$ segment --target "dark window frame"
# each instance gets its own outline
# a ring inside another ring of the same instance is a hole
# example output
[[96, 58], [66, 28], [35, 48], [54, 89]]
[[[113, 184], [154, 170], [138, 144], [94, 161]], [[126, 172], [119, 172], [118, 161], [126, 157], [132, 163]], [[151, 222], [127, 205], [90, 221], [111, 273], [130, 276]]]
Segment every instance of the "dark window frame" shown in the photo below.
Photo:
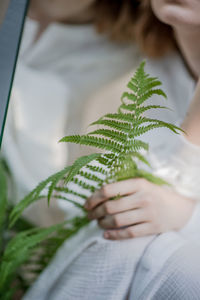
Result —
[[[8, 4], [4, 0], [4, 6], [1, 6], [7, 11], [3, 13], [1, 17], [2, 19], [0, 25], [0, 147], [1, 147], [6, 119], [12, 87], [16, 66], [19, 50], [20, 45], [25, 21], [29, 0], [10, 0]], [[8, 5], [8, 7], [5, 6]]]

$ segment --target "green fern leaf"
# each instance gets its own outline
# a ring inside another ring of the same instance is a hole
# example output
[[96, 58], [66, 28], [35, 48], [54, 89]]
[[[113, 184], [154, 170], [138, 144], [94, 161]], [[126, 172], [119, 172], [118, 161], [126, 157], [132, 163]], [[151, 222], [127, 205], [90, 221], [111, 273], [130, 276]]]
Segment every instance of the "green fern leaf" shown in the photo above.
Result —
[[141, 85], [139, 90], [138, 92], [138, 96], [142, 96], [142, 95], [151, 91], [152, 91], [152, 89], [158, 86], [160, 86], [163, 84], [158, 80], [156, 81], [155, 81], [148, 83], [150, 82], [146, 83], [146, 82], [142, 85]]
[[134, 157], [138, 158], [138, 160], [139, 160], [148, 166], [151, 167], [150, 163], [149, 162], [141, 153], [137, 152], [131, 152], [130, 155]]
[[166, 109], [171, 110], [171, 109], [165, 106], [155, 105], [147, 105], [149, 106], [144, 106], [137, 108], [136, 115], [137, 116], [139, 116], [145, 112], [153, 109]]
[[148, 143], [146, 143], [140, 140], [135, 139], [134, 141], [130, 141], [130, 143], [128, 147], [127, 145], [126, 152], [138, 151], [142, 149], [147, 151], [149, 150], [149, 146]]
[[97, 189], [95, 185], [89, 184], [84, 181], [77, 178], [75, 178], [71, 181], [77, 184], [77, 186], [78, 186], [82, 188], [91, 192], [92, 193], [94, 193], [96, 189]]
[[103, 119], [99, 119], [98, 121], [92, 123], [91, 125], [102, 125], [107, 126], [111, 128], [113, 128], [122, 132], [123, 133], [129, 133], [132, 128], [132, 126], [128, 123], [123, 122], [119, 122], [112, 120]]
[[154, 125], [160, 125], [160, 127], [164, 127], [169, 129], [175, 133], [178, 134], [180, 131], [185, 132], [177, 126], [173, 124], [165, 122], [160, 120], [147, 118], [143, 117], [142, 119], [141, 117], [141, 124], [144, 123], [154, 123]]
[[121, 151], [121, 145], [117, 143], [113, 142], [108, 139], [94, 137], [89, 135], [84, 135], [86, 136], [70, 136], [66, 137], [61, 140], [63, 142], [69, 142], [78, 144], [83, 145], [95, 147], [100, 149], [107, 150], [114, 152], [118, 152], [117, 153]]
[[135, 112], [136, 108], [137, 110], [137, 105], [135, 104], [127, 104], [123, 103], [122, 106], [121, 104], [118, 110], [118, 113], [123, 113], [123, 110], [132, 111], [130, 112]]
[[106, 175], [107, 173], [107, 171], [103, 168], [99, 166], [97, 166], [87, 165], [86, 168], [94, 172], [99, 173], [103, 175]]
[[81, 171], [80, 170], [79, 175], [85, 178], [86, 179], [97, 182], [98, 183], [103, 184], [104, 180], [93, 174], [87, 172]]
[[137, 94], [138, 90], [138, 87], [131, 81], [130, 81], [127, 86], [127, 87], [133, 91]]
[[63, 223], [46, 229], [35, 229], [20, 233], [9, 242], [2, 258], [0, 269], [0, 295], [2, 295], [4, 290], [9, 289], [17, 268], [18, 267], [27, 260], [30, 255], [30, 253], [33, 249], [36, 246], [42, 241], [44, 240], [51, 234], [63, 226]]
[[63, 168], [65, 169], [51, 176], [42, 182], [32, 191], [22, 200], [14, 207], [11, 213], [9, 218], [10, 220], [10, 227], [12, 227], [18, 219], [24, 210], [34, 202], [39, 200], [41, 192], [43, 192], [47, 185], [59, 177], [60, 177], [61, 172], [64, 176], [65, 175], [70, 171], [71, 167], [71, 166], [65, 168]]
[[151, 90], [145, 93], [140, 97], [138, 101], [138, 105], [140, 105], [146, 101], [146, 100], [150, 98], [154, 95], [156, 95], [164, 97], [166, 100], [167, 98], [167, 96], [163, 90], [159, 89], [153, 89], [155, 90]]
[[72, 180], [79, 172], [84, 166], [97, 159], [102, 155], [100, 154], [95, 154], [97, 153], [87, 156], [83, 156], [77, 159], [72, 166], [70, 171], [69, 172], [67, 178], [66, 176], [65, 182], [66, 184]]
[[137, 96], [134, 94], [126, 92], [125, 91], [122, 95], [121, 99], [123, 103], [124, 98], [125, 99], [126, 99], [136, 102], [137, 100]]
[[79, 193], [71, 189], [63, 187], [57, 187], [56, 186], [55, 191], [62, 193], [68, 194], [68, 193], [78, 197], [86, 200], [88, 197], [87, 195]]
[[131, 123], [133, 123], [134, 119], [134, 114], [128, 113], [124, 114], [120, 113], [115, 113], [117, 114], [109, 114], [105, 115], [105, 118], [108, 118], [118, 120], [125, 121]]
[[122, 133], [119, 131], [112, 130], [106, 129], [99, 129], [89, 133], [88, 135], [98, 135], [106, 137], [114, 140], [119, 143], [121, 143], [126, 142], [127, 138], [127, 134]]

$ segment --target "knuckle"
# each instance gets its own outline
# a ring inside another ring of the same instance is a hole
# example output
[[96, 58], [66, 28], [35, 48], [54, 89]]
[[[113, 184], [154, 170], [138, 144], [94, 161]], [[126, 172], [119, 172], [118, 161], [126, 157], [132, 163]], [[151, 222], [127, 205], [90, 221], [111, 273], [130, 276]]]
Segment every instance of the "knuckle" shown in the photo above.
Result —
[[106, 214], [108, 214], [112, 213], [112, 209], [110, 204], [111, 203], [107, 202], [103, 205], [103, 209]]
[[113, 217], [113, 225], [116, 227], [121, 227], [122, 221], [121, 222], [121, 217], [120, 217], [116, 215], [116, 216]]
[[127, 228], [127, 232], [129, 237], [132, 238], [136, 237], [136, 233], [133, 228]]
[[148, 186], [148, 181], [146, 179], [142, 178], [140, 178], [139, 180], [138, 178], [138, 183], [139, 187], [144, 189], [145, 188]]
[[106, 185], [102, 187], [101, 190], [101, 196], [103, 197], [107, 197], [108, 193], [108, 189], [107, 185]]
[[149, 206], [151, 203], [152, 202], [150, 197], [149, 196], [145, 194], [145, 195], [142, 196], [140, 200], [141, 205], [145, 207]]

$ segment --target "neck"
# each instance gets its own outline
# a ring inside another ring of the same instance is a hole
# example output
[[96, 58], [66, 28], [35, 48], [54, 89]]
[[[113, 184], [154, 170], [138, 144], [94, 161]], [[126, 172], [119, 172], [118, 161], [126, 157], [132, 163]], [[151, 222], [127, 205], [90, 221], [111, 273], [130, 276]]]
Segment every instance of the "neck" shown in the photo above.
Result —
[[68, 16], [63, 20], [64, 23], [77, 25], [84, 24], [88, 24], [93, 22], [94, 18], [94, 8], [92, 5], [84, 10]]
[[93, 3], [83, 6], [85, 5], [76, 6], [72, 1], [70, 6], [68, 1], [63, 0], [53, 1], [49, 1], [34, 0], [30, 2], [29, 17], [38, 21], [39, 23], [39, 28], [36, 40], [39, 38], [43, 31], [47, 28], [49, 24], [53, 22], [57, 22], [76, 25], [91, 23], [93, 22], [95, 15], [95, 11]]
[[190, 72], [195, 79], [197, 79], [200, 75], [200, 42], [199, 44], [200, 38], [200, 29], [195, 29], [187, 30], [189, 31], [180, 28], [174, 30], [176, 39], [179, 49], [180, 49], [186, 64]]

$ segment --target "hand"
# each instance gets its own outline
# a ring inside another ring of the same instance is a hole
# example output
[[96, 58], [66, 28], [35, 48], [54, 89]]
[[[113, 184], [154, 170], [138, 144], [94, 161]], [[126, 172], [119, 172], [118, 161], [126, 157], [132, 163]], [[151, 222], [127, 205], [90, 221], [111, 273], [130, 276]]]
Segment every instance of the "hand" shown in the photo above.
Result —
[[[179, 230], [186, 224], [192, 214], [195, 204], [195, 200], [182, 196], [175, 192], [170, 188], [153, 184], [144, 179], [131, 179], [106, 185], [100, 190], [95, 192], [92, 197], [88, 199], [84, 207], [89, 211], [88, 216], [91, 219], [97, 219], [99, 226], [107, 230], [103, 233], [105, 238], [114, 240], [125, 239], [144, 236], [153, 234], [157, 234], [173, 230]], [[109, 200], [112, 198], [120, 195], [120, 198], [115, 200]]]

